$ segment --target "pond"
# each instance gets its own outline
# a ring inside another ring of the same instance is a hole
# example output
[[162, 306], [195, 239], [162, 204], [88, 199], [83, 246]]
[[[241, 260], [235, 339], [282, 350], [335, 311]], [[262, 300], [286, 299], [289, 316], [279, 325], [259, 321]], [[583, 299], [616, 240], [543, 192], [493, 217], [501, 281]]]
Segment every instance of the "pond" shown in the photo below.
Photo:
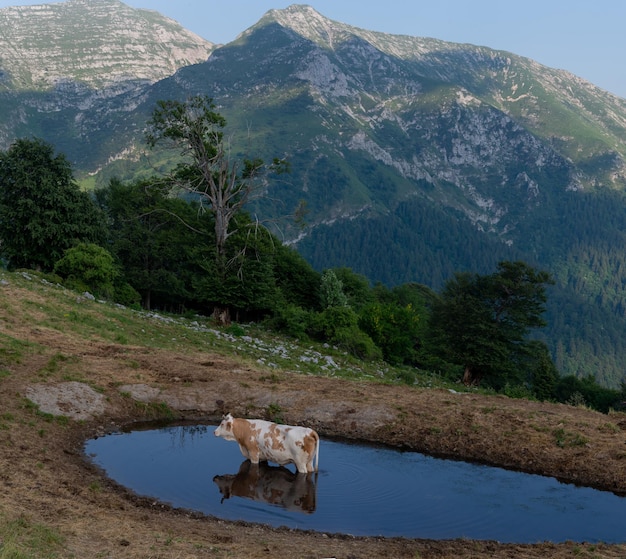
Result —
[[576, 541], [616, 543], [626, 542], [626, 532], [622, 526], [626, 515], [626, 499], [612, 493], [561, 483], [552, 478], [515, 472], [493, 467], [431, 457], [418, 453], [321, 439], [319, 474], [297, 475], [294, 468], [265, 464], [255, 467], [243, 459], [237, 444], [213, 436], [214, 426], [168, 426], [113, 434], [86, 441], [86, 455], [112, 479], [140, 495], [153, 497], [174, 507], [190, 509], [225, 519], [238, 520], [333, 533], [436, 539], [487, 539], [510, 543], [523, 543]]

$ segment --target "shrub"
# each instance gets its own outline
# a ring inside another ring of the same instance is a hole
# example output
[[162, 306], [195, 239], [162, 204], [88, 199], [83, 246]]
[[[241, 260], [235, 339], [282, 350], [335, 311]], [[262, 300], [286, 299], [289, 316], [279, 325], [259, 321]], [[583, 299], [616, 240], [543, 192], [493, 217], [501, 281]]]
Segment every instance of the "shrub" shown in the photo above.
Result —
[[129, 283], [125, 282], [116, 281], [114, 287], [114, 300], [115, 302], [130, 308], [137, 310], [140, 308], [141, 296]]
[[352, 355], [364, 361], [374, 361], [383, 359], [383, 354], [381, 350], [368, 335], [356, 326], [338, 330], [335, 335], [334, 343]]
[[307, 332], [311, 318], [311, 313], [296, 305], [288, 304], [277, 308], [273, 317], [266, 320], [265, 324], [268, 328], [273, 329], [286, 335], [297, 339], [304, 340], [309, 338]]
[[367, 333], [363, 332], [358, 325], [358, 315], [348, 306], [327, 307], [323, 312], [312, 315], [308, 331], [313, 338], [330, 343], [339, 347], [358, 358], [365, 360], [373, 360], [382, 359], [382, 352]]
[[398, 380], [409, 386], [414, 385], [417, 379], [417, 373], [413, 370], [405, 369], [401, 369], [398, 374]]
[[314, 314], [311, 319], [309, 330], [313, 338], [323, 341], [333, 343], [337, 342], [340, 338], [346, 335], [339, 333], [345, 330], [357, 327], [358, 318], [354, 311], [349, 307], [345, 306], [332, 306], [324, 309], [322, 312]]
[[81, 243], [65, 251], [63, 257], [57, 261], [54, 267], [54, 273], [64, 278], [65, 285], [71, 288], [83, 291], [87, 290], [92, 291], [97, 295], [105, 297], [112, 298], [114, 291], [113, 282], [119, 274], [114, 264], [113, 256], [105, 249], [92, 243]]
[[241, 325], [235, 323], [231, 323], [225, 330], [225, 332], [233, 336], [238, 337], [244, 336], [246, 332], [245, 331]]
[[521, 399], [534, 400], [536, 399], [535, 395], [531, 389], [526, 386], [518, 384], [514, 384], [506, 383], [505, 387], [503, 388], [502, 393], [511, 398], [516, 399]]

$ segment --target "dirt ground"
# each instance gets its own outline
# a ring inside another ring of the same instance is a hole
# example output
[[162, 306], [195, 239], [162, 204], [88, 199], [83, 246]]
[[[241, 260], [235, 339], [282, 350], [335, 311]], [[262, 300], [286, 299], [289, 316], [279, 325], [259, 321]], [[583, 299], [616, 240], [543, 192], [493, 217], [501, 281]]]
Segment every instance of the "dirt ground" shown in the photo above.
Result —
[[[63, 537], [56, 557], [93, 558], [345, 558], [505, 558], [626, 557], [626, 546], [578, 543], [521, 545], [459, 539], [445, 541], [324, 534], [221, 520], [182, 510], [174, 510], [151, 499], [138, 497], [111, 483], [86, 461], [81, 449], [84, 439], [171, 412], [180, 420], [208, 421], [218, 419], [226, 410], [240, 416], [263, 417], [270, 405], [281, 411], [284, 422], [311, 426], [322, 435], [379, 442], [440, 456], [470, 460], [548, 476], [626, 495], [626, 414], [605, 415], [580, 408], [441, 390], [407, 388], [279, 372], [271, 374], [243, 363], [208, 353], [182, 354], [83, 339], [41, 326], [31, 328], [5, 318], [0, 329], [39, 348], [10, 367], [11, 372], [0, 377], [0, 513], [6, 519], [20, 518], [52, 528]], [[58, 353], [79, 363], [87, 382], [68, 381], [41, 377], [41, 369]]]

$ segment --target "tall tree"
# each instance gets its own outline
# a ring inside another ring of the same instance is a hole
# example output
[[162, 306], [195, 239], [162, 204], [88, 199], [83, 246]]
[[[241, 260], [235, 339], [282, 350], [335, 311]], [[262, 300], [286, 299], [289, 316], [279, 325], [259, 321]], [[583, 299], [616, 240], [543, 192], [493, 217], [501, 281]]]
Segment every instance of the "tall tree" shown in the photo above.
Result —
[[441, 296], [433, 305], [430, 320], [430, 325], [437, 352], [449, 361], [464, 366], [463, 382], [467, 384], [478, 384], [483, 377], [488, 376], [490, 385], [501, 385], [511, 379], [518, 380], [520, 376], [519, 366], [524, 360], [522, 356], [537, 346], [525, 339], [531, 330], [545, 325], [542, 315], [545, 310], [546, 297], [545, 285], [553, 282], [548, 273], [536, 270], [522, 262], [499, 262], [497, 272], [486, 276], [458, 272], [453, 279], [447, 282]]
[[333, 307], [348, 307], [348, 300], [343, 290], [343, 285], [332, 268], [324, 271], [321, 277], [320, 293], [321, 305], [323, 309]]
[[102, 215], [87, 193], [82, 192], [74, 180], [70, 164], [63, 154], [55, 154], [53, 146], [40, 139], [19, 139], [5, 152], [0, 152], [0, 251], [12, 269], [21, 267], [51, 271], [56, 261], [62, 257], [65, 250], [81, 242], [103, 243], [106, 229]]
[[234, 312], [235, 320], [258, 320], [266, 316], [280, 303], [281, 298], [276, 282], [275, 259], [277, 255], [275, 248], [277, 241], [266, 228], [250, 228], [249, 214], [241, 213], [234, 218], [236, 224], [235, 231], [229, 240], [229, 251], [231, 255], [227, 272], [218, 268], [213, 246], [205, 245], [198, 247], [199, 259], [193, 283], [193, 297], [203, 309], [212, 310], [214, 319], [223, 324], [227, 324]]
[[[150, 147], [161, 145], [179, 150], [182, 160], [163, 181], [175, 188], [191, 194], [211, 213], [214, 222], [215, 268], [220, 281], [226, 281], [229, 264], [239, 265], [238, 255], [228, 253], [227, 244], [230, 237], [237, 232], [237, 223], [246, 223], [246, 220], [236, 220], [237, 216], [244, 210], [245, 205], [261, 192], [265, 185], [264, 178], [269, 171], [280, 172], [286, 168], [284, 162], [276, 159], [270, 166], [259, 159], [236, 160], [231, 158], [230, 147], [224, 139], [225, 118], [216, 112], [212, 99], [205, 96], [196, 96], [184, 102], [174, 101], [159, 101], [148, 123], [147, 142]], [[228, 321], [227, 308], [216, 308], [214, 315]]]
[[230, 147], [224, 139], [225, 118], [216, 112], [212, 99], [205, 96], [197, 96], [185, 102], [173, 101], [159, 101], [148, 123], [147, 142], [150, 147], [162, 144], [179, 149], [184, 162], [179, 163], [168, 179], [173, 186], [200, 196], [201, 200], [206, 203], [215, 220], [215, 239], [217, 255], [224, 256], [227, 239], [235, 232], [230, 228], [234, 218], [243, 208], [265, 185], [262, 179], [268, 170], [282, 171], [285, 163], [276, 159], [269, 167], [260, 159], [233, 160], [230, 155]]
[[126, 184], [114, 178], [108, 186], [96, 192], [96, 198], [108, 217], [111, 249], [123, 266], [127, 281], [141, 294], [143, 307], [149, 309], [154, 306], [171, 310], [180, 308], [191, 301], [192, 263], [198, 251], [196, 237], [200, 227], [197, 211], [181, 198], [169, 197], [165, 189], [154, 186], [153, 181], [142, 181]]

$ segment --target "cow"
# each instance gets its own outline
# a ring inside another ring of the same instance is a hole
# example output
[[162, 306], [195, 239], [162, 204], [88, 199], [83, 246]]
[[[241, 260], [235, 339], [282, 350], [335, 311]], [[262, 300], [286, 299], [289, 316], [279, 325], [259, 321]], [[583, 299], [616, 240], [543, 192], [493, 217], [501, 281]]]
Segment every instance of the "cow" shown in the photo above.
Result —
[[253, 464], [257, 464], [261, 461], [271, 461], [282, 466], [289, 463], [294, 463], [298, 473], [306, 474], [318, 471], [319, 449], [319, 436], [314, 430], [306, 427], [281, 425], [271, 422], [258, 419], [249, 420], [233, 417], [230, 413], [225, 416], [213, 435], [237, 442], [244, 457], [250, 460]]
[[241, 465], [237, 474], [215, 475], [213, 481], [218, 487], [222, 497], [222, 502], [233, 497], [245, 498], [275, 506], [291, 511], [310, 514], [316, 510], [316, 476], [297, 474], [282, 466], [271, 466], [264, 462], [253, 464], [249, 460], [245, 460]]

